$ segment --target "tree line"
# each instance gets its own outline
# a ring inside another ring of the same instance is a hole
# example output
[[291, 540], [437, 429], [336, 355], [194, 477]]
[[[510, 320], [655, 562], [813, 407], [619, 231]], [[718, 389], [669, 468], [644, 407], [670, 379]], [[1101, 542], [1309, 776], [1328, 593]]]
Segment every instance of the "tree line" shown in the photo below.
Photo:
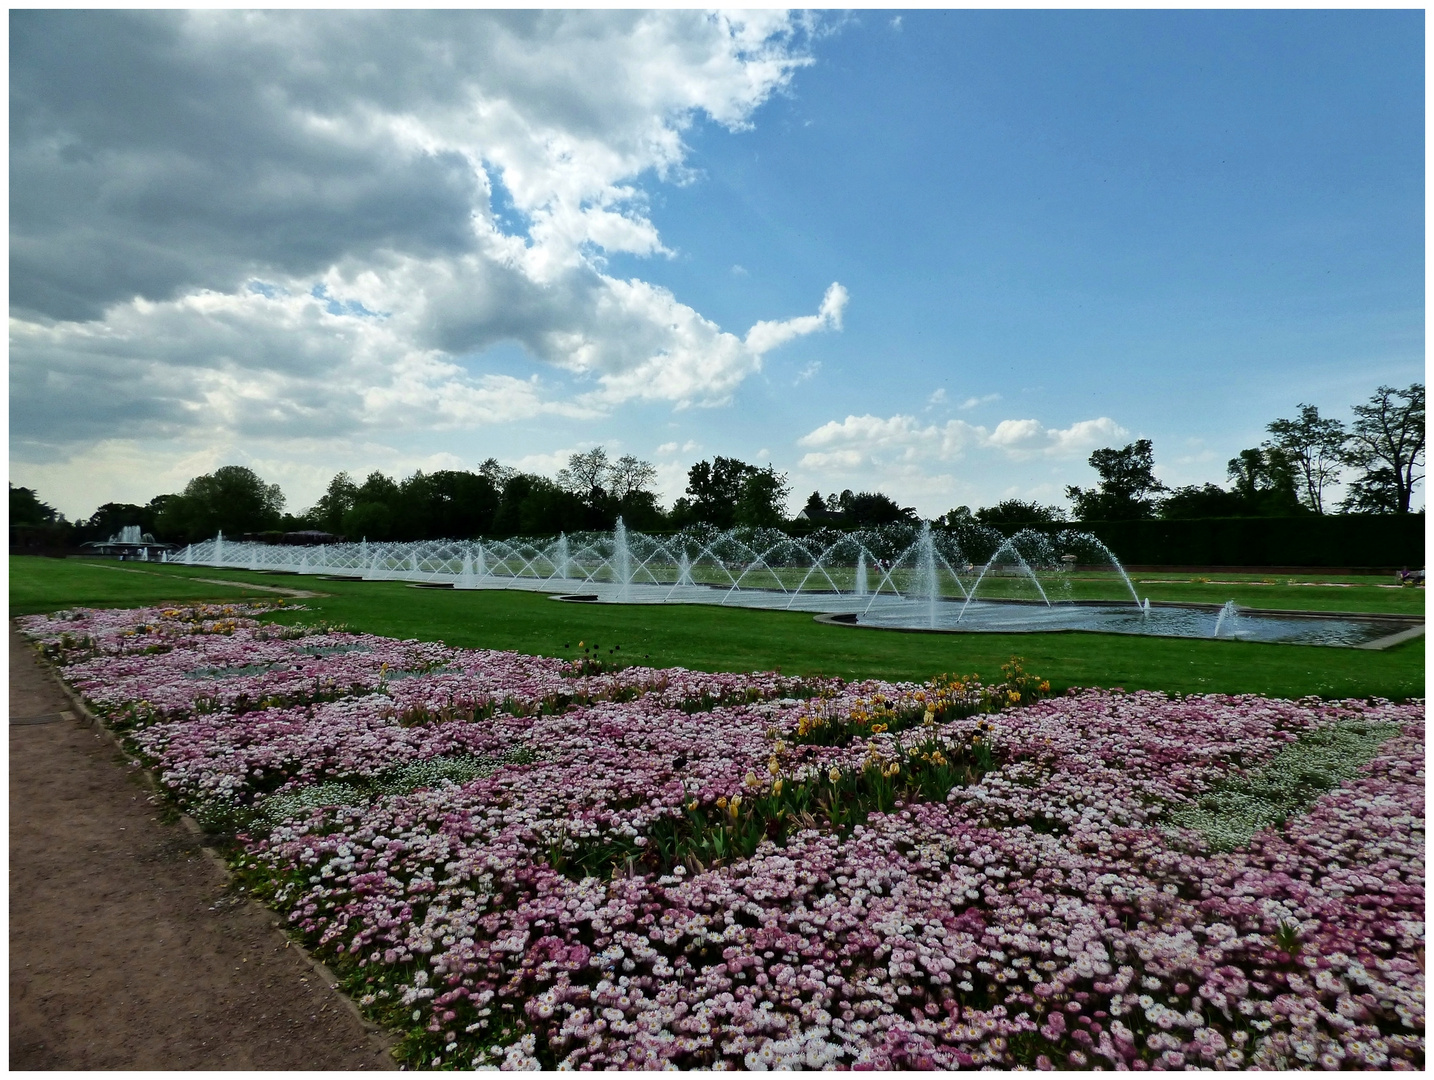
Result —
[[[83, 522], [69, 523], [31, 489], [10, 485], [11, 526], [52, 531], [60, 544], [106, 539], [133, 524], [160, 540], [183, 543], [210, 538], [220, 531], [233, 537], [316, 531], [352, 539], [397, 540], [552, 534], [612, 528], [619, 516], [632, 528], [655, 533], [701, 522], [720, 528], [822, 525], [846, 528], [918, 521], [917, 513], [879, 492], [810, 493], [796, 521], [786, 520], [790, 483], [782, 472], [721, 455], [690, 466], [685, 493], [667, 510], [657, 502], [655, 466], [628, 454], [614, 459], [600, 447], [572, 455], [555, 478], [517, 471], [490, 458], [473, 471], [443, 470], [396, 479], [376, 470], [360, 481], [340, 471], [315, 504], [297, 515], [286, 512], [283, 492], [244, 466], [230, 465], [191, 480], [181, 492], [157, 496], [147, 504], [105, 503]], [[1409, 514], [1413, 487], [1423, 478], [1425, 407], [1422, 383], [1403, 389], [1381, 386], [1367, 403], [1355, 406], [1348, 426], [1302, 403], [1295, 418], [1272, 420], [1262, 445], [1241, 451], [1227, 463], [1227, 488], [1210, 483], [1169, 489], [1155, 477], [1153, 446], [1149, 439], [1093, 452], [1087, 460], [1100, 477], [1096, 486], [1066, 488], [1074, 512], [1011, 498], [975, 511], [960, 505], [933, 522], [952, 528], [1152, 518], [1179, 519], [1343, 513]], [[1349, 479], [1343, 500], [1331, 507], [1329, 491], [1343, 476]]]

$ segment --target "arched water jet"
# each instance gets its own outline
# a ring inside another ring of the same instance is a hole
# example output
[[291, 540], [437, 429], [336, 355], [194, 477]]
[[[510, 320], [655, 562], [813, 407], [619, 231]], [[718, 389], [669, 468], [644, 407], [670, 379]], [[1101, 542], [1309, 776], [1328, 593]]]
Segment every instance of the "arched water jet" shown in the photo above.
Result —
[[1009, 550], [1016, 560], [1019, 566], [1028, 576], [1048, 608], [1051, 603], [1037, 576], [1016, 547], [1013, 538], [1003, 544], [983, 567], [975, 582], [969, 591], [957, 619], [958, 624], [964, 616], [968, 607], [975, 598], [982, 582], [996, 562], [1002, 551]]

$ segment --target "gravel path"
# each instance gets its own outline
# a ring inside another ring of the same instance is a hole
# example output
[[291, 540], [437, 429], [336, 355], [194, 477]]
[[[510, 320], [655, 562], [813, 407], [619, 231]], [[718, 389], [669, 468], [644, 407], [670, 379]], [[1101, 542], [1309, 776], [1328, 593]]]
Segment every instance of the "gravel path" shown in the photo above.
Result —
[[71, 705], [30, 646], [10, 628], [9, 1066], [13, 1069], [395, 1069], [386, 1038], [368, 1031], [347, 1003], [279, 932], [273, 912], [228, 890], [223, 872], [182, 825], [162, 825], [153, 798], [107, 737], [74, 716]]

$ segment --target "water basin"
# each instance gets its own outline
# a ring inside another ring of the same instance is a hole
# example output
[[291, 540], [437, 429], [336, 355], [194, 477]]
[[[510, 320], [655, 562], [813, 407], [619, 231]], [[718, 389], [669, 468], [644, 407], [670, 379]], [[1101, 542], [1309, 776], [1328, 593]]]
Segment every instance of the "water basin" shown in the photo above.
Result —
[[1422, 622], [1345, 614], [1337, 615], [1237, 610], [1233, 613], [1206, 606], [1164, 604], [1151, 606], [1147, 612], [1131, 604], [1093, 604], [1071, 603], [1041, 604], [974, 601], [967, 605], [944, 602], [937, 607], [934, 619], [926, 606], [886, 607], [844, 617], [843, 622], [890, 629], [924, 629], [980, 633], [1041, 633], [1073, 631], [1264, 642], [1346, 647], [1365, 646], [1422, 626]]

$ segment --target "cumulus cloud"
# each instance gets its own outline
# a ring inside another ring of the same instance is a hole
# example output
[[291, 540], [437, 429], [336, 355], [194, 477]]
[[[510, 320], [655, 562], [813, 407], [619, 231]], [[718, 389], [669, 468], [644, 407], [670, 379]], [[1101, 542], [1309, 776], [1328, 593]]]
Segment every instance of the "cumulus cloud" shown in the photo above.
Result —
[[748, 350], [758, 356], [795, 338], [825, 329], [841, 329], [842, 312], [848, 300], [847, 290], [838, 283], [834, 283], [827, 289], [817, 314], [778, 321], [759, 321], [747, 333], [745, 343]]
[[[12, 449], [34, 458], [140, 430], [153, 439], [219, 432], [239, 438], [339, 437], [369, 429], [471, 427], [550, 415], [590, 417], [632, 399], [705, 406], [725, 403], [772, 349], [805, 334], [840, 329], [847, 290], [832, 283], [815, 314], [758, 321], [741, 336], [723, 329], [658, 285], [606, 272], [611, 254], [660, 258], [669, 253], [649, 215], [643, 182], [686, 180], [684, 134], [700, 116], [736, 131], [807, 62], [808, 26], [785, 13], [611, 12], [24, 12], [11, 20], [11, 339]], [[484, 350], [514, 341], [544, 367], [539, 375], [483, 370]]]
[[798, 440], [798, 445], [808, 450], [799, 463], [803, 468], [821, 471], [835, 471], [927, 462], [939, 463], [960, 460], [968, 450], [990, 450], [1014, 460], [1078, 455], [1105, 442], [1126, 436], [1126, 430], [1107, 417], [1081, 421], [1066, 429], [1049, 428], [1032, 419], [1002, 420], [993, 430], [954, 418], [943, 425], [921, 423], [915, 416], [897, 414], [886, 419], [868, 414], [825, 423]]

